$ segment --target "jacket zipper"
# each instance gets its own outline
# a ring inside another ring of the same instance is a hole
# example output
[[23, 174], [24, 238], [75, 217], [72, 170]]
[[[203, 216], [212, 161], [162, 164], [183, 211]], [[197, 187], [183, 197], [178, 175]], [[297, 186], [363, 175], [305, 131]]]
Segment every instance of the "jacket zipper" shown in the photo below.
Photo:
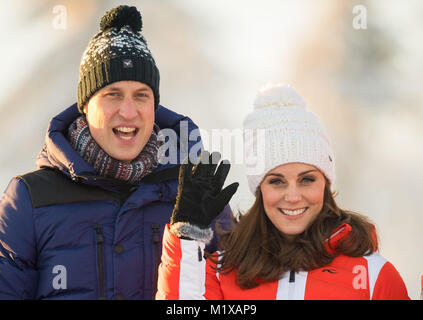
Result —
[[154, 281], [153, 286], [152, 298], [154, 301], [157, 289], [158, 275], [158, 269], [160, 262], [159, 250], [160, 236], [159, 230], [160, 228], [159, 224], [152, 224], [151, 226], [153, 233], [154, 254], [155, 258], [155, 262], [153, 268], [154, 278], [153, 276]]
[[99, 224], [95, 224], [94, 228], [96, 232], [97, 254], [98, 273], [99, 281], [99, 295], [98, 299], [101, 300], [105, 300], [104, 291], [104, 280], [103, 259], [103, 248], [104, 238], [102, 234], [102, 226]]
[[292, 300], [294, 299], [295, 287], [295, 271], [290, 271], [289, 278], [288, 296], [288, 300]]

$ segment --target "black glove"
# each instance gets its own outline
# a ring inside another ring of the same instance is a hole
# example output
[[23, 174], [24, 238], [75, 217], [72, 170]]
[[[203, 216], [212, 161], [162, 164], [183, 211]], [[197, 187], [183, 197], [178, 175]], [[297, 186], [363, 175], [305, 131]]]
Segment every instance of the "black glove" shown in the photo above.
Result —
[[213, 219], [215, 219], [229, 202], [240, 184], [234, 183], [222, 190], [226, 178], [230, 169], [230, 163], [227, 161], [223, 161], [217, 166], [220, 159], [220, 153], [212, 153], [211, 155], [206, 151], [202, 153], [200, 163], [193, 168], [194, 165], [188, 161], [188, 164], [182, 164], [179, 173], [179, 180], [178, 193], [175, 206], [171, 218], [171, 223], [170, 231], [177, 236], [182, 238], [186, 238], [209, 242], [213, 236], [213, 232], [209, 226]]

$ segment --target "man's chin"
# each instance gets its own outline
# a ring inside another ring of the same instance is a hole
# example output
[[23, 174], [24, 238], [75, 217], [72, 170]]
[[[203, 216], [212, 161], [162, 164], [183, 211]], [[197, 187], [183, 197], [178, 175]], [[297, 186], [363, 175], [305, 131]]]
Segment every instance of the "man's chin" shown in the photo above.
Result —
[[120, 161], [126, 162], [130, 162], [136, 158], [139, 154], [142, 151], [135, 153], [130, 153], [124, 152], [116, 154], [115, 155], [113, 158]]
[[120, 161], [129, 162], [133, 160], [139, 155], [142, 150], [143, 149], [137, 148], [131, 148], [119, 146], [121, 147], [119, 147], [113, 148], [109, 153], [106, 149], [105, 152], [113, 158]]
[[128, 162], [134, 160], [140, 154], [144, 147], [147, 142], [141, 139], [137, 139], [133, 141], [127, 142], [123, 141], [117, 141], [112, 139], [112, 143], [108, 143], [107, 146], [101, 146], [106, 153], [116, 160]]

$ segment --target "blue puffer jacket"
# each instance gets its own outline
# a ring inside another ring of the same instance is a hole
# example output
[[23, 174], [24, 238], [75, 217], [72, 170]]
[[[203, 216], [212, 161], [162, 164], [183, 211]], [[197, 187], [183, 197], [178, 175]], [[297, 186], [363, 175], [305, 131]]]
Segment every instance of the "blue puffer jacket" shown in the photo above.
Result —
[[[160, 165], [151, 175], [154, 179], [140, 183], [134, 189], [126, 189], [110, 180], [96, 176], [96, 172], [72, 148], [65, 138], [68, 126], [79, 114], [75, 104], [52, 119], [46, 137], [46, 143], [37, 160], [37, 167], [41, 169], [29, 174], [12, 178], [0, 202], [0, 299], [152, 299], [155, 288], [156, 271], [161, 251], [161, 240], [165, 224], [169, 222], [177, 191], [177, 168], [175, 164]], [[185, 120], [188, 125], [188, 133], [198, 127], [189, 119], [160, 106], [156, 113], [156, 122], [161, 129], [169, 128], [179, 135], [180, 121]], [[223, 226], [231, 224], [231, 212], [228, 205], [220, 216]], [[207, 249], [212, 252], [216, 249], [216, 238]], [[187, 149], [194, 146], [196, 142], [191, 142]]]

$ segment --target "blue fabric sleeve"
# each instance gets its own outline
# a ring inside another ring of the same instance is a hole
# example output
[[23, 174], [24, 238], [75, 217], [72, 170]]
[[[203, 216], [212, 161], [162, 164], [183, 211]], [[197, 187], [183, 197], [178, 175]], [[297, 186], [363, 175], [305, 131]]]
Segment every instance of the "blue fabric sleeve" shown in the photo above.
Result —
[[34, 227], [33, 210], [30, 195], [24, 182], [17, 178], [13, 178], [9, 184], [0, 201], [0, 299], [33, 299], [36, 293], [38, 281], [38, 272], [36, 271], [37, 249]]
[[[224, 209], [219, 215], [211, 224], [214, 234], [214, 236], [211, 242], [206, 246], [205, 250], [210, 253], [216, 252], [215, 251], [219, 248], [217, 248], [219, 236], [219, 234], [218, 230], [219, 230], [228, 231], [232, 229], [233, 225], [233, 221], [232, 217], [233, 217], [232, 211], [229, 205], [230, 204], [226, 205]], [[215, 222], [217, 222], [218, 227], [217, 231]]]

